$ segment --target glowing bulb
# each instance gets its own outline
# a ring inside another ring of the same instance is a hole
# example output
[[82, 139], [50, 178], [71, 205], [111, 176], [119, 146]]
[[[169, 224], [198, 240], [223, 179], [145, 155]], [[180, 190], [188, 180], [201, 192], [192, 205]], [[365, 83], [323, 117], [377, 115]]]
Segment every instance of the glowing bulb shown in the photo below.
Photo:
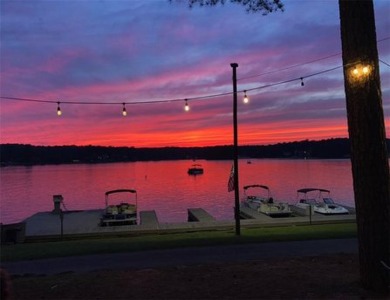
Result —
[[123, 103], [122, 115], [125, 116], [127, 116], [127, 111], [126, 110], [125, 103]]
[[370, 66], [368, 65], [357, 64], [351, 72], [353, 76], [357, 79], [362, 80], [368, 76], [370, 72]]
[[184, 109], [185, 111], [189, 111], [190, 109], [187, 99], [185, 99], [185, 104]]
[[57, 115], [60, 116], [62, 115], [62, 112], [60, 106], [60, 102], [57, 102], [58, 106], [57, 107]]
[[244, 96], [243, 101], [245, 104], [249, 103], [249, 98], [246, 93], [246, 90], [244, 90]]

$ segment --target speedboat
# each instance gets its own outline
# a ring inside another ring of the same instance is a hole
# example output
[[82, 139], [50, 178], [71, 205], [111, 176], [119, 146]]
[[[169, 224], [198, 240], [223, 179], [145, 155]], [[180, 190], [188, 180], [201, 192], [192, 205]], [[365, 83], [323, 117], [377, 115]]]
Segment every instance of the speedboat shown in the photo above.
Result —
[[[130, 189], [118, 189], [116, 190], [110, 190], [105, 193], [105, 202], [106, 206], [103, 215], [102, 215], [100, 224], [101, 226], [122, 225], [132, 225], [137, 224], [137, 194], [136, 190]], [[118, 204], [110, 204], [112, 196], [113, 197], [122, 199]], [[133, 203], [129, 203], [129, 199], [133, 199]], [[120, 196], [117, 195], [120, 194]]]
[[330, 191], [325, 189], [315, 188], [306, 188], [297, 190], [298, 197], [299, 201], [295, 206], [306, 210], [310, 206], [313, 212], [325, 215], [334, 215], [349, 214], [349, 211], [344, 207], [338, 204], [336, 204], [330, 196]]
[[190, 175], [196, 175], [203, 174], [204, 172], [203, 167], [199, 164], [194, 164], [189, 168], [187, 173]]
[[[255, 210], [258, 212], [262, 213], [271, 217], [289, 217], [292, 213], [288, 203], [278, 202], [276, 204], [271, 194], [269, 187], [264, 185], [255, 184], [251, 185], [244, 186], [244, 193], [245, 195], [242, 201], [243, 205]], [[259, 189], [263, 191], [263, 195], [259, 192], [255, 194], [253, 191]]]

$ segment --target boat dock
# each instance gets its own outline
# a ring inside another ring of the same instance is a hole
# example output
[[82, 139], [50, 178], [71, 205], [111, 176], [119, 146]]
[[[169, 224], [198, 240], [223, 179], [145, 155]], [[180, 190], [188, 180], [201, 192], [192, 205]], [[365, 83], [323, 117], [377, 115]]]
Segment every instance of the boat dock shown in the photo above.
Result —
[[141, 211], [140, 214], [140, 225], [147, 227], [151, 229], [158, 229], [159, 227], [159, 223], [156, 212], [153, 210], [151, 211]]
[[[234, 230], [235, 226], [235, 220], [228, 220], [222, 221], [218, 220], [202, 208], [191, 208], [187, 210], [188, 216], [188, 222], [168, 223], [161, 223], [158, 219], [156, 212], [153, 210], [139, 212], [139, 218], [136, 225], [105, 226], [100, 226], [100, 221], [103, 211], [102, 209], [77, 211], [64, 211], [63, 213], [45, 212], [40, 212], [33, 215], [20, 223], [14, 224], [2, 225], [1, 236], [2, 243], [7, 242], [18, 242], [51, 239], [84, 237], [129, 235], [170, 233], [181, 232], [189, 232], [207, 230]], [[310, 216], [300, 216], [295, 214], [291, 217], [279, 218], [272, 218], [268, 216], [257, 212], [247, 207], [240, 207], [240, 214], [241, 219], [240, 223], [242, 228], [266, 227], [275, 226], [289, 226], [315, 224], [338, 223], [350, 223], [356, 221], [356, 215], [352, 213], [348, 215], [333, 215], [327, 216], [318, 214], [314, 214]]]
[[245, 206], [241, 206], [240, 209], [240, 217], [243, 219], [253, 219], [261, 221], [261, 220], [266, 221], [271, 218], [263, 214], [259, 213], [254, 210], [250, 208]]
[[206, 211], [202, 208], [191, 208], [187, 210], [188, 214], [188, 221], [191, 222], [207, 222], [216, 221], [216, 219]]

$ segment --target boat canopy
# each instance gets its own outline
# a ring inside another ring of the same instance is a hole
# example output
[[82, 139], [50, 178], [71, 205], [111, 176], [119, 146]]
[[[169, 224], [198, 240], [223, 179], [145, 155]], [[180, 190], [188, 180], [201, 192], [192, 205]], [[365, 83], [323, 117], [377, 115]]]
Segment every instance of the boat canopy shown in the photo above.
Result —
[[269, 190], [268, 186], [256, 184], [252, 185], [248, 185], [243, 187], [245, 191], [246, 190], [250, 188], [254, 188], [257, 187], [262, 188], [268, 190]]
[[194, 164], [191, 166], [196, 168], [197, 167], [201, 167], [203, 165], [199, 164]]
[[330, 191], [325, 189], [315, 188], [305, 188], [297, 190], [298, 193], [306, 193], [314, 191], [325, 192], [330, 193]]
[[136, 195], [134, 195], [136, 206], [137, 204], [137, 194], [136, 190], [132, 189], [115, 189], [117, 190], [112, 190], [105, 192], [105, 203], [107, 207], [108, 205], [109, 199], [109, 195], [117, 193], [131, 193]]
[[116, 190], [111, 190], [106, 192], [105, 194], [106, 196], [111, 194], [125, 192], [133, 193], [137, 193], [136, 190], [130, 189], [118, 189]]

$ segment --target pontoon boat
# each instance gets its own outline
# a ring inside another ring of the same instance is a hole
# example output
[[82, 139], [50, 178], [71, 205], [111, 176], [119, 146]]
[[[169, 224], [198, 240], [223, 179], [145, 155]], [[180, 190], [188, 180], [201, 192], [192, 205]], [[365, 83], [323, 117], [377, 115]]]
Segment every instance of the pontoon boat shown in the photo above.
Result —
[[[105, 201], [106, 207], [102, 216], [101, 221], [101, 226], [121, 225], [132, 225], [137, 223], [137, 194], [136, 190], [128, 189], [118, 189], [105, 192]], [[110, 204], [110, 197], [115, 197], [114, 194], [120, 194], [120, 200], [119, 204]], [[128, 200], [134, 198], [132, 203], [128, 203]]]

